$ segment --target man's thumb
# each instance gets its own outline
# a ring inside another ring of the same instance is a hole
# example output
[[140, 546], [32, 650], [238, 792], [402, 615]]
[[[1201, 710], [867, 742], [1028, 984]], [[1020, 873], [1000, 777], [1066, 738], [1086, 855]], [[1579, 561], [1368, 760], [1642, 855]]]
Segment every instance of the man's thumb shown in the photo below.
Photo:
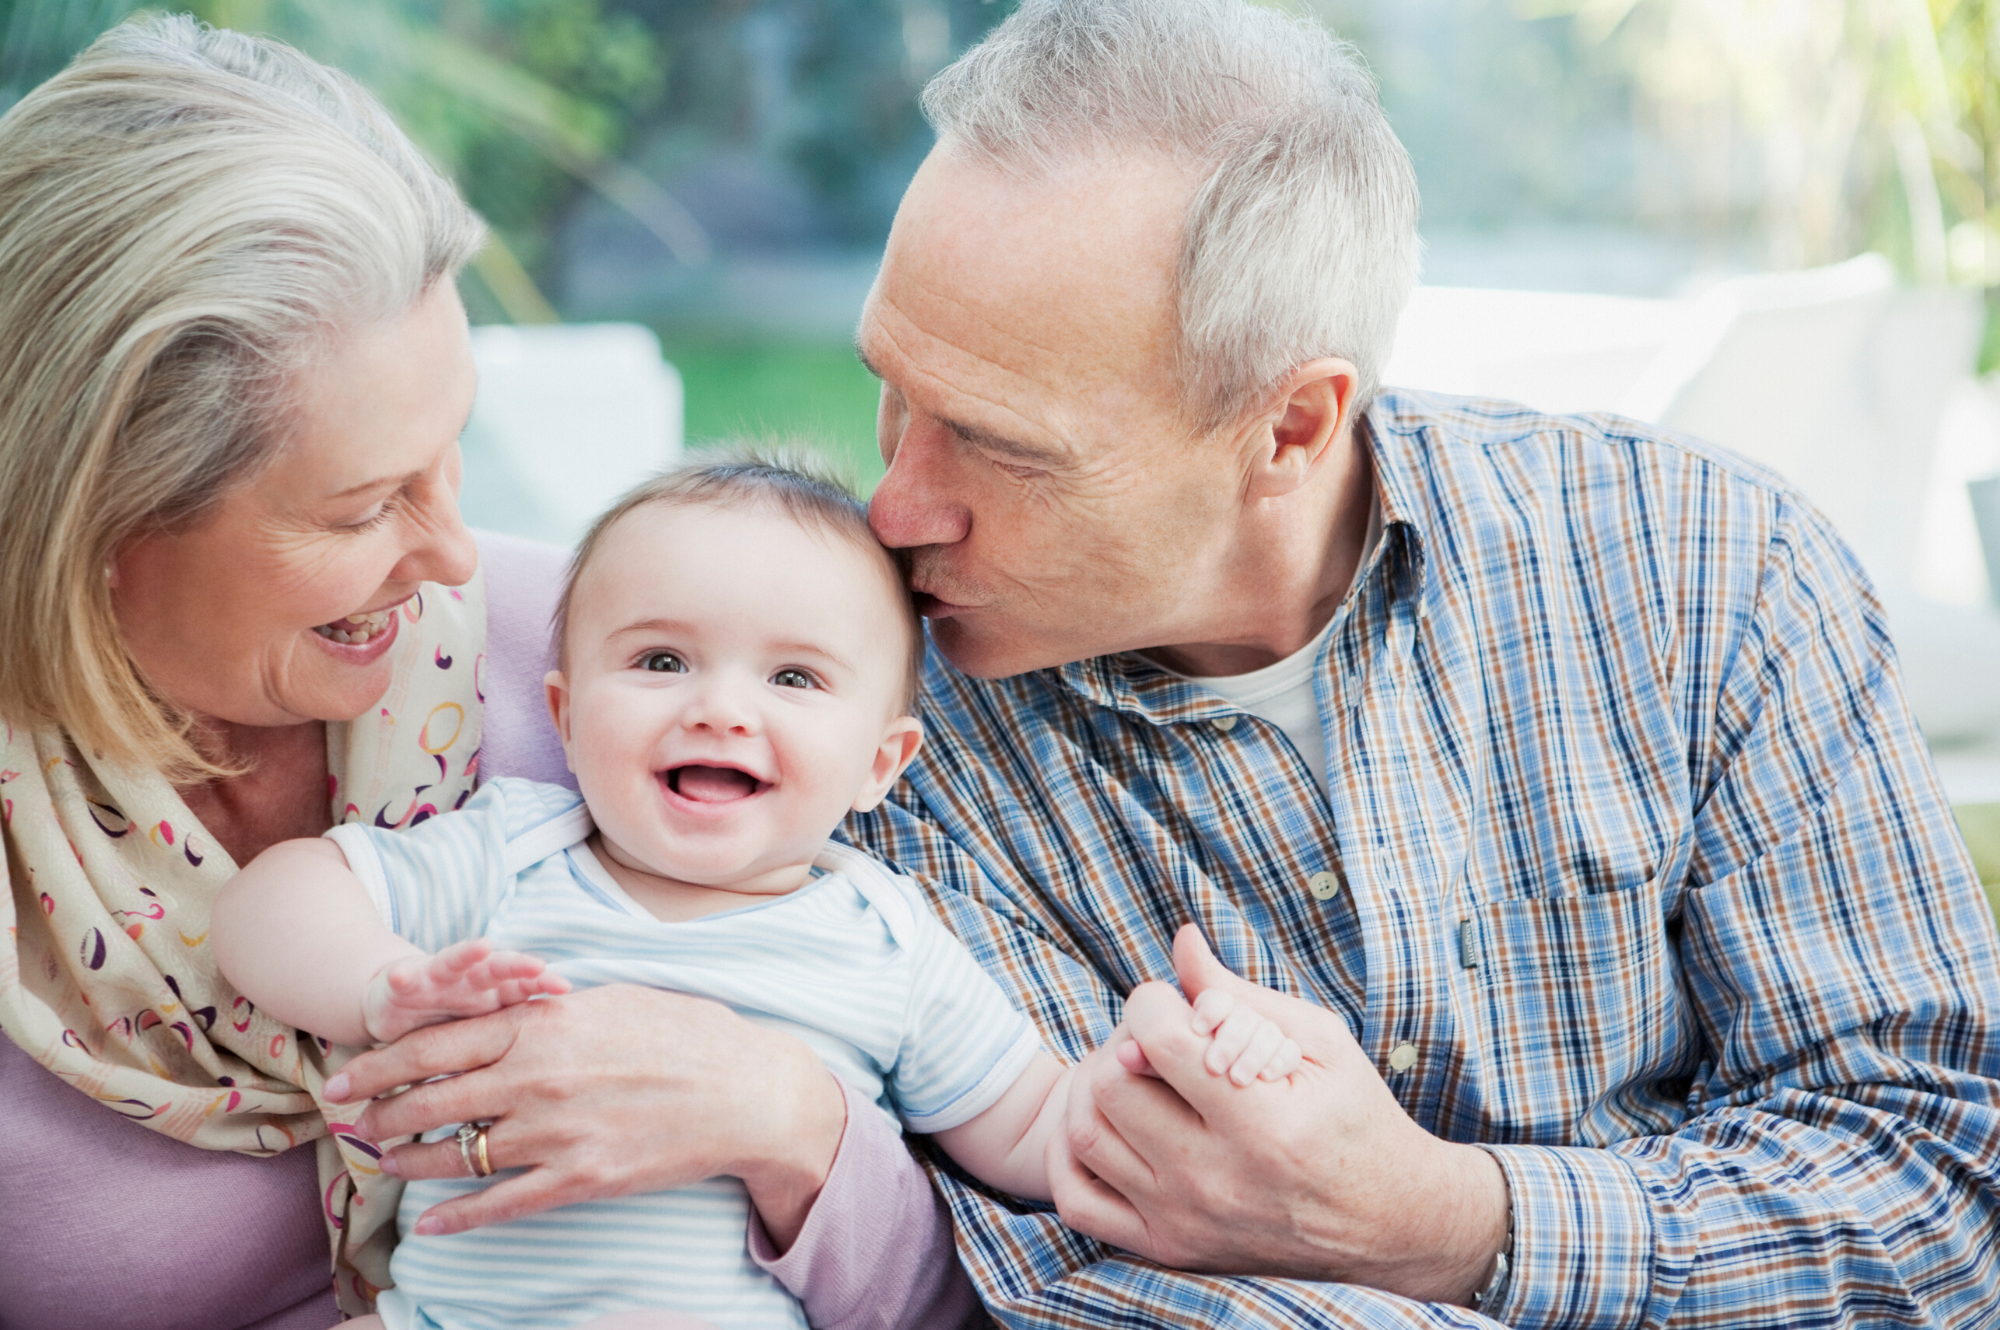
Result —
[[1245, 981], [1226, 968], [1214, 954], [1199, 926], [1188, 922], [1177, 933], [1173, 947], [1173, 956], [1179, 984], [1186, 999], [1191, 1003], [1207, 990], [1216, 986], [1232, 990], [1248, 985]]

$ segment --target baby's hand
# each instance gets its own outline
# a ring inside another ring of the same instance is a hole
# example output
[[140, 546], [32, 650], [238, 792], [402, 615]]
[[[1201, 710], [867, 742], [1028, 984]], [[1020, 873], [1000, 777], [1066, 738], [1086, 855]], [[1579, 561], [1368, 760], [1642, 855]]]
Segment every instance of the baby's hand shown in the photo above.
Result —
[[[1204, 1067], [1213, 1075], [1227, 1075], [1236, 1086], [1247, 1086], [1256, 1080], [1279, 1081], [1298, 1069], [1303, 1059], [1299, 1044], [1283, 1035], [1277, 1026], [1223, 991], [1210, 988], [1193, 1003], [1192, 1029], [1211, 1040], [1204, 1056]], [[1139, 1044], [1128, 1037], [1115, 1050], [1120, 1063], [1135, 1074], [1159, 1076]]]
[[495, 951], [490, 941], [475, 938], [446, 948], [433, 956], [410, 956], [387, 964], [372, 978], [363, 994], [363, 1019], [370, 1036], [379, 1043], [390, 1043], [414, 1029], [452, 1019], [481, 1015], [543, 994], [556, 995], [570, 991], [568, 981], [548, 969], [540, 958], [517, 952]]
[[1212, 1041], [1204, 1057], [1205, 1068], [1213, 1075], [1227, 1074], [1234, 1084], [1247, 1087], [1253, 1080], [1279, 1081], [1298, 1069], [1303, 1059], [1300, 1045], [1283, 1035], [1279, 1027], [1221, 989], [1208, 989], [1193, 1003], [1192, 1027], [1197, 1034], [1211, 1035]]

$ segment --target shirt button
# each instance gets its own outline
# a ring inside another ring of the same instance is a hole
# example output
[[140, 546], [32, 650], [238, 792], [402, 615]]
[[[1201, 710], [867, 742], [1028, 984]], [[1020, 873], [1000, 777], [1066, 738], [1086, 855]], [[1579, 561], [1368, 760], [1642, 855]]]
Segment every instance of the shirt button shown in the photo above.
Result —
[[1322, 871], [1312, 875], [1309, 881], [1309, 889], [1315, 899], [1323, 901], [1328, 900], [1337, 895], [1340, 889], [1339, 879], [1331, 872]]
[[1392, 1070], [1398, 1072], [1406, 1071], [1418, 1061], [1418, 1052], [1414, 1044], [1406, 1042], [1396, 1046], [1390, 1053], [1388, 1061]]
[[1226, 733], [1234, 729], [1238, 719], [1235, 715], [1227, 715], [1216, 718], [1211, 722], [1216, 729], [1222, 732]]

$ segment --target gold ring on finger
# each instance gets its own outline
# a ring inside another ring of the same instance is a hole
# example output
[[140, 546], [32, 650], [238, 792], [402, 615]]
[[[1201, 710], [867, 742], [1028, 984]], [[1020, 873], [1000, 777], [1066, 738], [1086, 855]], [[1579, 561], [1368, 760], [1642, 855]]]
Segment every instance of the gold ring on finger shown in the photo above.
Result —
[[494, 1172], [488, 1153], [488, 1133], [490, 1124], [467, 1122], [461, 1124], [454, 1135], [468, 1175], [479, 1178], [491, 1177]]

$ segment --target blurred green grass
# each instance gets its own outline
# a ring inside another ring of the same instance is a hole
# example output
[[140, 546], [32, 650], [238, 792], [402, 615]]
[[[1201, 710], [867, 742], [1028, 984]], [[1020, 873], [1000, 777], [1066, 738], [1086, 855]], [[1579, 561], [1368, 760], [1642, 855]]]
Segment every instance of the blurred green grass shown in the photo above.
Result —
[[663, 351], [682, 376], [686, 400], [685, 433], [690, 449], [729, 440], [785, 440], [810, 444], [825, 450], [844, 467], [863, 494], [869, 493], [883, 472], [874, 434], [879, 387], [846, 343], [737, 343], [692, 337], [661, 328]]
[[1981, 880], [1994, 907], [1996, 916], [2000, 916], [2000, 803], [1957, 806], [1954, 812]]

